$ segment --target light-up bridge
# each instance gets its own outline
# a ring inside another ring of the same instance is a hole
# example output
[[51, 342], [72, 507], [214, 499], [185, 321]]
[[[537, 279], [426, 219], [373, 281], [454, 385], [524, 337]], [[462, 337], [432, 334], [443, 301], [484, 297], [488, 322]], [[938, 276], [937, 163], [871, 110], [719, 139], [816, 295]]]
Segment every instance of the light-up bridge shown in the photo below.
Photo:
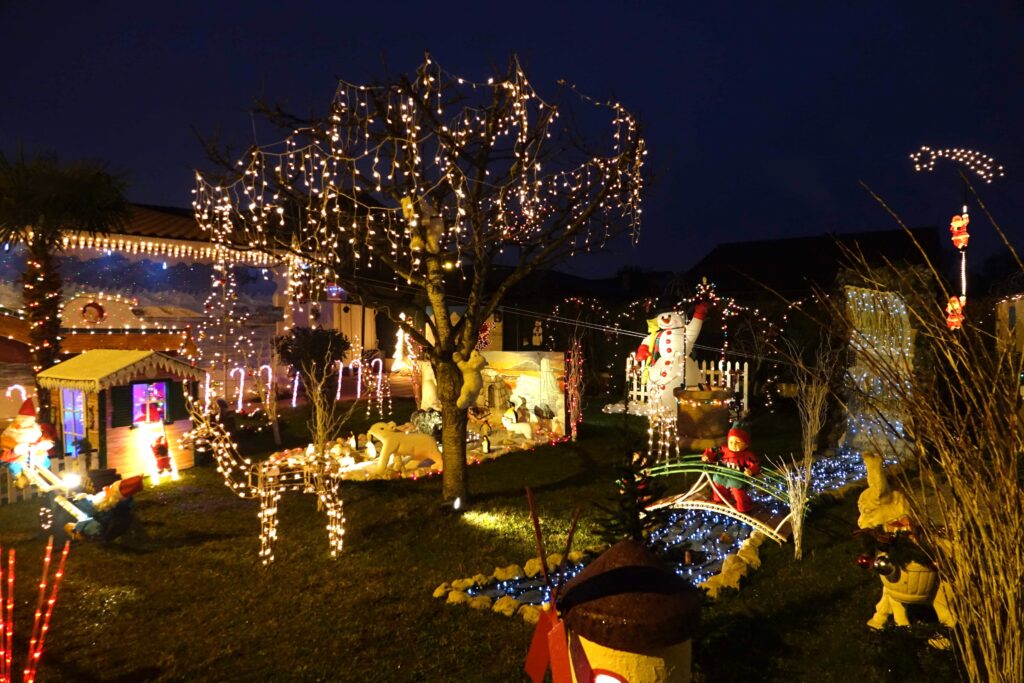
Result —
[[732, 468], [704, 462], [700, 454], [692, 454], [647, 468], [648, 476], [659, 477], [680, 474], [699, 474], [697, 480], [686, 492], [666, 497], [648, 506], [650, 510], [665, 508], [702, 510], [723, 514], [749, 525], [780, 544], [787, 541], [791, 511], [781, 517], [762, 509], [748, 513], [739, 512], [730, 500], [720, 503], [711, 501], [712, 487], [711, 475], [722, 474], [741, 481], [775, 499], [788, 508], [787, 486], [784, 477], [772, 469], [763, 468], [758, 476], [752, 477]]

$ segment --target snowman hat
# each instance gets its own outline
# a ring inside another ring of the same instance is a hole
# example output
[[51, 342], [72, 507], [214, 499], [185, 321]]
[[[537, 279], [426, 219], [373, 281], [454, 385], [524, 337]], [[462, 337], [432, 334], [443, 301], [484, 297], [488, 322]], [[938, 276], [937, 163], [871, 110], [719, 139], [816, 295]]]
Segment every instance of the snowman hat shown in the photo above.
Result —
[[18, 416], [23, 416], [35, 418], [37, 415], [35, 407], [31, 398], [26, 398], [18, 412]]
[[735, 437], [740, 439], [749, 446], [751, 443], [751, 439], [748, 427], [745, 423], [737, 421], [733, 424], [727, 435], [727, 438]]

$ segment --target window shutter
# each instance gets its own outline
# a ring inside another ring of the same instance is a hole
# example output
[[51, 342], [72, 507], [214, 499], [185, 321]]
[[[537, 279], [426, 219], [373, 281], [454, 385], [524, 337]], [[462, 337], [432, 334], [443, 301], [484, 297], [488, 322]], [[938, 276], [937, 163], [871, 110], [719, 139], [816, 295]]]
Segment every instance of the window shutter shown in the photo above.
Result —
[[183, 383], [178, 381], [169, 381], [167, 386], [166, 405], [166, 421], [171, 422], [186, 419], [189, 417], [185, 404]]
[[133, 422], [132, 393], [130, 386], [115, 386], [110, 388], [111, 406], [111, 427], [120, 427], [131, 426]]
[[106, 462], [107, 432], [106, 409], [106, 389], [99, 392], [97, 403], [97, 413], [96, 417], [99, 436], [98, 450], [99, 468], [106, 468]]

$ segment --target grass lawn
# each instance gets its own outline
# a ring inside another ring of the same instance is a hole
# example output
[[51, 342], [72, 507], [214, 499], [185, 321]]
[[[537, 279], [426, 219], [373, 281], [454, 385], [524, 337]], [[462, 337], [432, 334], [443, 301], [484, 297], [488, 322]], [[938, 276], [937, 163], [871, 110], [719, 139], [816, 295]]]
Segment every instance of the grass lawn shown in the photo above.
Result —
[[[613, 464], [623, 453], [624, 418], [641, 434], [642, 421], [590, 412], [579, 442], [508, 455], [470, 469], [473, 507], [461, 517], [440, 512], [440, 480], [346, 483], [342, 489], [347, 520], [344, 553], [334, 561], [328, 557], [324, 517], [316, 512], [313, 496], [292, 493], [282, 498], [276, 563], [265, 569], [258, 564], [257, 503], [232, 496], [213, 467], [198, 467], [183, 473], [182, 481], [143, 491], [135, 501], [139, 527], [110, 545], [87, 543], [74, 546], [41, 666], [40, 681], [258, 681], [325, 680], [350, 681], [519, 681], [531, 630], [521, 620], [444, 604], [430, 596], [437, 584], [527, 560], [535, 548], [522, 487], [533, 489], [550, 548], [561, 550], [573, 508], [606, 499], [613, 492]], [[906, 633], [870, 634], [864, 625], [881, 590], [878, 579], [855, 564], [860, 545], [851, 536], [857, 516], [853, 497], [818, 508], [811, 519], [805, 560], [793, 562], [790, 548], [763, 545], [763, 567], [738, 594], [705, 606], [702, 633], [695, 646], [697, 681], [947, 681], [958, 677], [951, 654], [931, 651], [924, 642], [937, 628], [929, 622]], [[27, 634], [44, 543], [36, 522], [37, 504], [20, 503], [0, 508], [0, 543], [18, 552], [18, 635]], [[794, 420], [781, 417], [755, 424], [755, 450], [779, 453], [796, 448]], [[591, 515], [583, 515], [575, 546], [597, 544]], [[411, 411], [411, 401], [395, 401], [399, 420]], [[16, 642], [17, 657], [26, 649]]]

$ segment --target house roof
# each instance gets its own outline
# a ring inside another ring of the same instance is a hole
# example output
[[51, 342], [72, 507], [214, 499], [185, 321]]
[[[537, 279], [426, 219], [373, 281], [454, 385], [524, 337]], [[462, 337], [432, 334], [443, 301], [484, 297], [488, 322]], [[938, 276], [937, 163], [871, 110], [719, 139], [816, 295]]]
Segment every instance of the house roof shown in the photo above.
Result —
[[95, 392], [117, 385], [124, 384], [140, 374], [167, 372], [196, 379], [202, 376], [201, 371], [178, 359], [153, 351], [142, 351], [101, 349], [88, 351], [41, 372], [37, 376], [37, 382], [42, 388], [53, 389], [67, 388]]
[[209, 242], [210, 236], [200, 228], [191, 209], [134, 204], [130, 206], [131, 218], [117, 232], [134, 236]]
[[871, 266], [878, 266], [883, 262], [919, 264], [924, 261], [921, 250], [933, 261], [937, 260], [939, 239], [936, 228], [913, 228], [913, 239], [902, 230], [889, 230], [728, 243], [719, 244], [686, 274], [697, 282], [702, 276], [715, 283], [722, 292], [763, 295], [770, 289], [785, 295], [799, 295], [812, 291], [814, 287], [828, 287], [832, 285], [838, 272], [848, 261], [847, 250], [860, 251]]

